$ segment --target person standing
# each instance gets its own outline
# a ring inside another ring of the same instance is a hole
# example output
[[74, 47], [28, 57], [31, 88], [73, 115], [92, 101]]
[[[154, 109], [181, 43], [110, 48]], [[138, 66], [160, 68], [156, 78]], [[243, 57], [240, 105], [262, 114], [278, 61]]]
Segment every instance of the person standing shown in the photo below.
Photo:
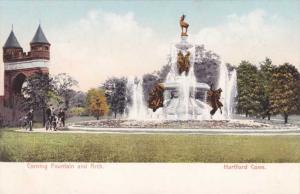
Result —
[[65, 113], [63, 109], [60, 109], [58, 116], [61, 122], [63, 127], [65, 127]]
[[57, 128], [58, 118], [54, 111], [52, 112], [51, 121], [52, 122], [51, 125], [50, 131], [51, 129], [55, 131], [56, 131]]
[[31, 130], [32, 132], [33, 124], [33, 109], [29, 109], [31, 110], [26, 114], [27, 122], [26, 131], [28, 126], [30, 132]]
[[52, 111], [53, 113], [52, 108], [50, 104], [50, 108], [49, 106], [46, 110], [46, 115], [47, 119], [46, 117], [46, 122], [45, 125], [47, 131], [50, 127], [51, 128], [52, 119], [51, 121], [52, 115]]

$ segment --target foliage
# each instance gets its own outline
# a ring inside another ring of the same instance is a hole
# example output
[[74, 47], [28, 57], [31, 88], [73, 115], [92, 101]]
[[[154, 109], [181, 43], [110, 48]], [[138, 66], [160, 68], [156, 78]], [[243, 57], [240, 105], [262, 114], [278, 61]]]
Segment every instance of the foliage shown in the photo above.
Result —
[[145, 101], [148, 101], [149, 99], [149, 95], [152, 89], [156, 84], [160, 82], [159, 78], [157, 74], [147, 74], [143, 75], [143, 88]]
[[258, 68], [247, 61], [242, 61], [238, 67], [237, 68], [237, 75], [238, 97], [238, 104], [237, 108], [239, 113], [245, 113], [247, 117], [248, 116], [251, 115], [255, 115], [259, 112], [260, 108], [260, 89], [259, 85], [260, 85], [258, 78]]
[[271, 80], [273, 69], [274, 69], [274, 65], [272, 65], [272, 63], [271, 59], [267, 58], [260, 64], [260, 69], [258, 73], [259, 87], [260, 108], [259, 113], [262, 117], [263, 118], [268, 117], [269, 121], [270, 120], [271, 112], [270, 93], [270, 91], [272, 84]]
[[63, 102], [66, 109], [70, 108], [69, 107], [71, 98], [75, 95], [76, 91], [75, 91], [71, 88], [78, 85], [78, 82], [70, 76], [65, 73], [61, 73], [61, 74], [56, 75], [53, 80], [53, 84], [55, 88], [57, 95], [61, 97], [62, 101]]
[[127, 83], [127, 79], [123, 77], [119, 78], [114, 77], [105, 81], [105, 82], [103, 85], [103, 86], [105, 90], [105, 96], [106, 94], [108, 105], [109, 103], [110, 110], [114, 115], [115, 119], [117, 115], [117, 114], [121, 114], [121, 115], [125, 113], [125, 109], [127, 104], [127, 89], [126, 87]]
[[38, 73], [37, 73], [27, 79], [26, 79], [23, 89], [22, 87], [22, 92], [24, 95], [25, 100], [24, 105], [26, 108], [24, 109], [28, 109], [32, 108], [36, 110], [46, 109], [47, 105], [51, 98], [57, 97], [54, 91], [53, 80], [48, 74]]
[[171, 56], [168, 56], [168, 61], [166, 65], [162, 66], [162, 68], [156, 73], [160, 81], [162, 82], [166, 80], [167, 76], [171, 69], [172, 61], [170, 60], [172, 60]]
[[152, 89], [157, 83], [161, 83], [165, 81], [169, 72], [171, 71], [172, 65], [171, 56], [168, 56], [168, 60], [166, 65], [162, 66], [162, 67], [159, 71], [155, 71], [152, 73], [148, 73], [143, 75], [143, 89], [145, 101], [148, 101], [149, 99], [149, 95]]
[[157, 75], [160, 81], [163, 82], [166, 80], [167, 76], [171, 69], [171, 65], [169, 64], [165, 65], [161, 68], [161, 70], [157, 72]]
[[87, 102], [87, 108], [90, 114], [94, 116], [95, 116], [98, 120], [100, 116], [103, 116], [107, 114], [109, 109], [104, 92], [104, 90], [92, 88], [94, 89], [90, 89], [87, 93], [86, 104]]
[[85, 107], [86, 103], [86, 96], [87, 94], [81, 91], [77, 91], [75, 92], [74, 93], [72, 97], [71, 96], [70, 102], [69, 104], [70, 108], [77, 107]]
[[87, 113], [86, 108], [82, 107], [73, 107], [69, 109], [69, 115], [72, 116], [83, 116], [87, 115]]
[[59, 107], [61, 103], [65, 103], [67, 109], [69, 106], [69, 100], [73, 97], [75, 92], [70, 88], [78, 84], [73, 78], [66, 74], [59, 74], [53, 78], [47, 74], [41, 72], [37, 72], [30, 77], [26, 79], [23, 85], [22, 90], [22, 95], [18, 96], [19, 100], [18, 101], [22, 103], [17, 107], [22, 107], [23, 111], [32, 108], [37, 112], [43, 112], [43, 121], [45, 124], [45, 110], [48, 106], [50, 104], [54, 105], [54, 107]]
[[296, 68], [292, 65], [288, 63], [284, 64], [274, 68], [271, 80], [270, 96], [271, 110], [272, 114], [282, 114], [285, 119], [286, 124], [288, 120], [288, 115], [295, 113], [299, 110], [299, 106], [300, 106], [299, 102], [300, 94], [299, 96], [300, 84], [300, 75]]
[[215, 53], [211, 51], [207, 51], [204, 47], [204, 45], [196, 45], [195, 48], [195, 57], [194, 70], [195, 76], [198, 82], [202, 82], [204, 83], [217, 85], [218, 77], [219, 73], [220, 57]]
[[39, 72], [26, 79], [23, 85], [22, 91], [23, 97], [22, 95], [23, 100], [21, 100], [22, 104], [24, 110], [33, 109], [38, 113], [42, 112], [43, 118], [43, 124], [45, 124], [45, 111], [50, 101], [55, 101], [59, 98], [58, 97], [55, 92], [53, 83], [53, 79], [48, 75], [50, 74], [45, 74], [41, 72]]

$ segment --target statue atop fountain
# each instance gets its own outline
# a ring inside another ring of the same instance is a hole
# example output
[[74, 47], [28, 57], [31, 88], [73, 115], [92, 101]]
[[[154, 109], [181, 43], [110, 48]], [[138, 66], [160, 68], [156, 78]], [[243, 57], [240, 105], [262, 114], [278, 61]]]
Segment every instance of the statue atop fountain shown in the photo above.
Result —
[[[182, 33], [181, 31], [181, 36], [188, 36], [187, 33], [189, 25], [186, 21], [185, 23], [185, 17], [187, 17], [183, 14], [180, 19], [180, 22], [179, 22], [181, 29]], [[185, 28], [185, 32], [184, 30]]]
[[189, 44], [187, 41], [188, 35], [187, 33], [189, 25], [186, 21], [185, 23], [185, 17], [187, 17], [183, 14], [180, 19], [179, 23], [181, 28], [181, 42], [175, 45], [175, 47], [183, 51], [187, 51], [189, 49], [193, 47], [193, 45]]

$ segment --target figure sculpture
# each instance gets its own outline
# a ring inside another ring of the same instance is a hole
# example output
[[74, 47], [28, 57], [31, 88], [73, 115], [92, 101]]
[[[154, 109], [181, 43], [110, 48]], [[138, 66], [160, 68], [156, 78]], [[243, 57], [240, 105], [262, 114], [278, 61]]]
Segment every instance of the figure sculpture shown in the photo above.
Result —
[[163, 107], [164, 95], [164, 87], [160, 84], [159, 83], [155, 85], [154, 86], [151, 90], [149, 94], [148, 107], [152, 109], [154, 113], [158, 108]]
[[187, 76], [189, 71], [190, 65], [190, 61], [189, 56], [190, 58], [190, 52], [188, 51], [184, 57], [183, 53], [180, 51], [179, 50], [177, 57], [177, 64], [179, 75], [181, 75], [184, 71]]
[[207, 97], [208, 102], [211, 106], [213, 108], [210, 112], [211, 117], [213, 116], [218, 109], [220, 109], [221, 115], [222, 113], [222, 109], [220, 108], [224, 106], [223, 105], [220, 101], [220, 100], [222, 89], [220, 88], [216, 90], [213, 90], [213, 85], [211, 85], [211, 87], [209, 91], [208, 90], [207, 95], [208, 99]]
[[[184, 21], [186, 16], [183, 14], [180, 19], [180, 25], [182, 32], [181, 31], [181, 36], [188, 36], [187, 33], [189, 25], [188, 23]], [[185, 32], [184, 30], [185, 28]]]

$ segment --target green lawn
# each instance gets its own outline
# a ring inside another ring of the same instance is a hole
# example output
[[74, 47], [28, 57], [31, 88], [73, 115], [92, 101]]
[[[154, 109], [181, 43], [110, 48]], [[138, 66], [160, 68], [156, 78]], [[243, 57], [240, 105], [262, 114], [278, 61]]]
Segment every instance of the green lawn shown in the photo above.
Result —
[[166, 135], [162, 134], [136, 135], [112, 134], [68, 134], [24, 133], [16, 132], [7, 129], [1, 132], [0, 143], [0, 161], [12, 161], [19, 162], [30, 161], [85, 162], [300, 162], [300, 136], [217, 136], [195, 135]]

